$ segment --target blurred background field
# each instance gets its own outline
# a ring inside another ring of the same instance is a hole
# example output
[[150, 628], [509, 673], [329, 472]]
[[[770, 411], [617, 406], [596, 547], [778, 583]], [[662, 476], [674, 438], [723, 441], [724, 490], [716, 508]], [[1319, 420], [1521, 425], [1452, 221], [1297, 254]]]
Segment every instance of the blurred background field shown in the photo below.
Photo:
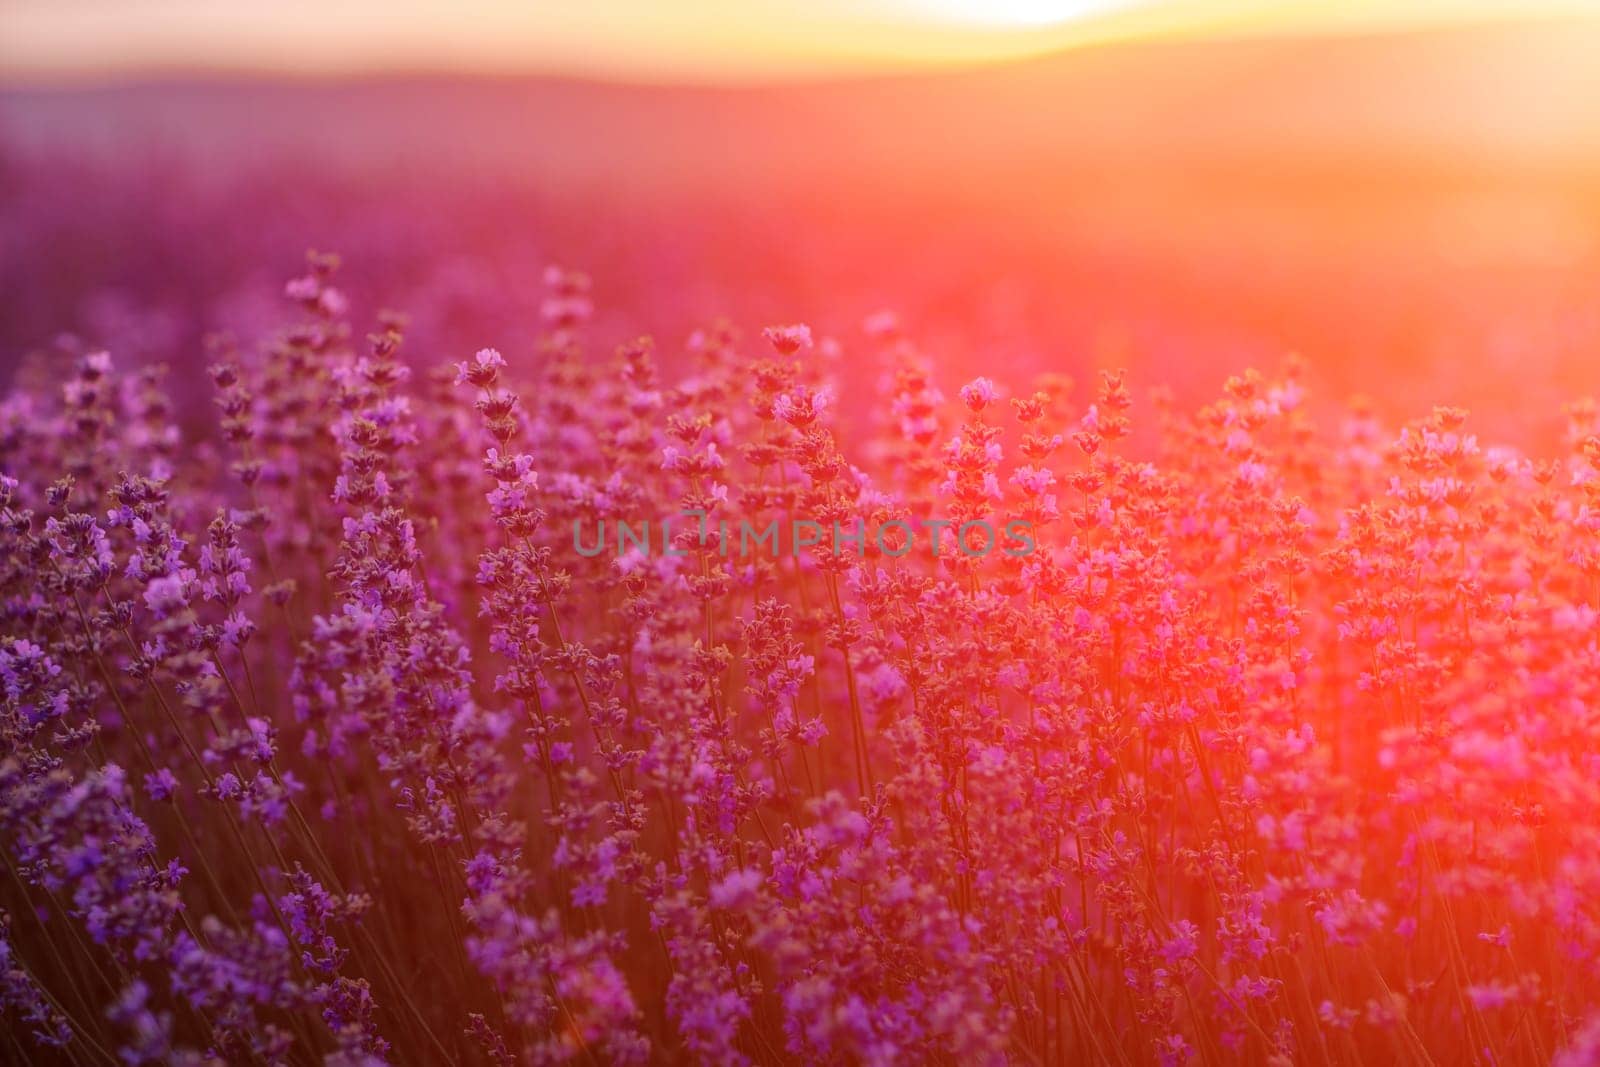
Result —
[[1558, 428], [1560, 403], [1600, 387], [1600, 21], [1563, 19], [1333, 36], [1133, 41], [969, 69], [728, 86], [607, 83], [576, 78], [449, 75], [123, 75], [64, 82], [13, 77], [0, 98], [0, 370], [7, 378], [67, 322], [90, 344], [118, 337], [127, 357], [196, 367], [204, 332], [229, 328], [247, 337], [276, 317], [281, 286], [309, 246], [341, 251], [358, 314], [393, 305], [413, 315], [412, 359], [444, 362], [486, 344], [531, 354], [543, 266], [552, 260], [593, 274], [604, 344], [651, 330], [668, 356], [693, 326], [725, 314], [748, 332], [770, 321], [809, 321], [851, 351], [867, 313], [892, 307], [954, 382], [983, 369], [1020, 383], [1031, 372], [1127, 366], [1137, 391], [1161, 383], [1189, 401], [1211, 396], [1227, 373], [1303, 353], [1326, 400], [1368, 393], [1383, 412], [1404, 419], [1443, 402], [1471, 407], [1479, 431], [1535, 445]]

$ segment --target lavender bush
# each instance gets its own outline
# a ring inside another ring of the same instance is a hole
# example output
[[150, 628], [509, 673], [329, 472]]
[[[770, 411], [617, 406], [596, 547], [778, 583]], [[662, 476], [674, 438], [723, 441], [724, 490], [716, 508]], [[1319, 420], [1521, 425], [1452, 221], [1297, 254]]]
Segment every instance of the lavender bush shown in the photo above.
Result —
[[[746, 340], [724, 325], [698, 331], [667, 360], [645, 339], [606, 354], [586, 338], [595, 303], [585, 276], [551, 269], [537, 351], [411, 354], [399, 313], [355, 331], [327, 255], [286, 287], [286, 325], [262, 338], [210, 341], [215, 425], [183, 435], [160, 367], [60, 341], [52, 365], [21, 377], [0, 406], [0, 855], [0, 990], [13, 1062], [127, 1063], [1443, 1063], [1600, 1062], [1600, 717], [1600, 547], [1600, 408], [1571, 404], [1565, 452], [1541, 457], [1479, 443], [1453, 408], [1389, 430], [1365, 409], [1313, 418], [1300, 366], [1230, 379], [1215, 402], [1186, 413], [1159, 398], [1141, 417], [1153, 448], [1132, 448], [1133, 392], [1110, 374], [1080, 398], [1068, 381], [943, 383], [892, 316], [875, 317], [862, 353], [889, 370], [865, 417], [839, 416], [839, 345], [793, 325]], [[689, 511], [717, 524], [868, 526], [877, 537], [733, 552], [696, 522], [658, 523]], [[1030, 529], [1032, 552], [929, 551], [927, 521]], [[648, 520], [656, 542], [586, 553], [575, 537]]]

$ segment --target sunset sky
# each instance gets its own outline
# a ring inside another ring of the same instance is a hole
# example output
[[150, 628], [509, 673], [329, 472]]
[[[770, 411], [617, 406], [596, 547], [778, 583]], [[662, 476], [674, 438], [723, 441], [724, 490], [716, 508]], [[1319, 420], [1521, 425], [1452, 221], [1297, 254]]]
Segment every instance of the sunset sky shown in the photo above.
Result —
[[1357, 32], [1497, 18], [1594, 13], [1592, 0], [855, 0], [560, 0], [279, 0], [269, 3], [204, 0], [0, 0], [0, 75], [12, 81], [80, 80], [135, 74], [238, 70], [293, 73], [348, 73], [425, 70], [570, 74], [631, 80], [708, 81], [767, 80], [993, 60], [1102, 41], [1150, 36]]

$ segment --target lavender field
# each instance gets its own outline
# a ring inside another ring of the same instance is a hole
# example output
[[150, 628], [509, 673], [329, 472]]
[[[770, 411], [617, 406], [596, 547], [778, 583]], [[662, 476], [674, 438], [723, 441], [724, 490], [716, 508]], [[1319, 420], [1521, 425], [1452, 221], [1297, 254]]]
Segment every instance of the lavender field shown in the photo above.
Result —
[[[1600, 1064], [1600, 404], [1600, 149], [1579, 31], [1518, 29], [1569, 62], [1485, 68], [1511, 38], [1475, 31], [1314, 42], [1155, 42], [978, 71], [752, 89], [618, 86], [554, 79], [198, 80], [0, 90], [0, 1057], [16, 1064]], [[1485, 70], [1511, 70], [1528, 95], [1460, 111]]]

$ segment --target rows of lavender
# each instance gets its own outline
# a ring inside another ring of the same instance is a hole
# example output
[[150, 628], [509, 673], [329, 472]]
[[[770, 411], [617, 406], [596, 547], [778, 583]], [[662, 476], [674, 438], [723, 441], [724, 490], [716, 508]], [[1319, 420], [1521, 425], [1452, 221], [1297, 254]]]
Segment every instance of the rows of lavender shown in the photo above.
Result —
[[[585, 336], [592, 298], [582, 276], [552, 270], [541, 349], [443, 364], [404, 349], [402, 315], [353, 329], [328, 256], [288, 286], [286, 326], [267, 338], [213, 342], [214, 430], [183, 439], [159, 369], [60, 342], [56, 363], [23, 373], [0, 407], [0, 827], [4, 1044], [12, 1062], [139, 1063], [1600, 1063], [1600, 408], [1573, 403], [1566, 454], [1534, 457], [1478, 444], [1464, 412], [1443, 408], [1398, 429], [1359, 409], [1314, 418], [1299, 367], [1235, 378], [1200, 411], [1140, 402], [1116, 374], [1095, 383], [940, 383], [913, 340], [883, 316], [849, 356], [803, 327], [698, 332], [670, 360], [644, 340], [609, 354]], [[880, 531], [856, 542], [734, 546], [680, 518], [663, 544], [661, 519], [690, 511], [736, 530], [803, 521]], [[931, 550], [928, 522], [1030, 529], [1032, 552]], [[871, 406], [845, 416], [840, 368], [867, 356], [889, 369]], [[651, 541], [616, 550], [616, 523], [649, 524]]]

